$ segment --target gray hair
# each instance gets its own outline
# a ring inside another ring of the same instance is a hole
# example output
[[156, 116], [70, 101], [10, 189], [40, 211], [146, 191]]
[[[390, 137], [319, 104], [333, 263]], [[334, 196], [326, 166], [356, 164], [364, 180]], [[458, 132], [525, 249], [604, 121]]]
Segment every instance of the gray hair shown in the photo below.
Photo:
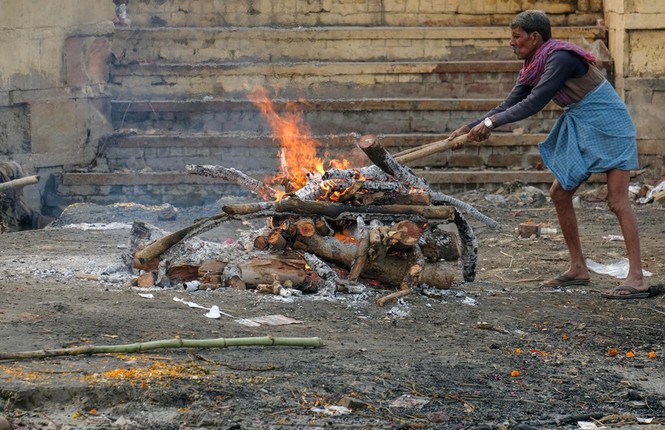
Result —
[[510, 29], [521, 28], [528, 33], [538, 32], [544, 41], [551, 39], [551, 25], [547, 14], [541, 10], [527, 10], [520, 13], [513, 18], [510, 24]]

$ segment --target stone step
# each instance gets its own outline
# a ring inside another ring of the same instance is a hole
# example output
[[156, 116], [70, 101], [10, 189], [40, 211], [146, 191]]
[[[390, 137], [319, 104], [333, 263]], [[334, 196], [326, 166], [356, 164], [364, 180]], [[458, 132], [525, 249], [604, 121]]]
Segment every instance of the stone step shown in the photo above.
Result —
[[[455, 0], [419, 2], [409, 2], [401, 0], [365, 1], [311, 1], [279, 2], [268, 0], [142, 0], [129, 2], [128, 8], [132, 25], [147, 26], [284, 26], [357, 25], [374, 26], [378, 25], [413, 26], [426, 24], [431, 26], [470, 25], [496, 25], [507, 26], [512, 18], [520, 9], [519, 4], [507, 6], [506, 2]], [[598, 1], [553, 1], [541, 0], [537, 2], [538, 8], [546, 11], [554, 25], [594, 25], [597, 19], [602, 18], [602, 3]]]
[[[268, 135], [211, 133], [191, 134], [174, 133], [170, 134], [124, 134], [108, 136], [103, 142], [105, 163], [110, 171], [121, 171], [126, 169], [134, 171], [184, 171], [185, 164], [213, 164], [241, 169], [245, 173], [264, 177], [276, 174], [279, 170], [277, 154], [280, 148], [279, 143]], [[518, 134], [495, 132], [486, 145], [471, 145], [458, 151], [438, 153], [409, 163], [409, 167], [471, 167], [519, 169], [532, 168], [541, 162], [536, 145], [545, 138], [545, 134]], [[364, 155], [355, 147], [356, 136], [349, 135], [313, 136], [313, 144], [317, 149], [318, 157], [325, 161], [335, 158], [348, 158], [353, 155], [356, 165], [367, 161]], [[381, 145], [393, 154], [428, 143], [444, 139], [448, 135], [436, 134], [381, 134]]]
[[[478, 61], [515, 60], [514, 55], [509, 45], [510, 31], [504, 26], [470, 27], [365, 27], [346, 26], [342, 27], [301, 27], [295, 28], [255, 27], [220, 27], [154, 28], [146, 27], [116, 28], [112, 49], [116, 63], [150, 62], [187, 63], [228, 62], [340, 61], [454, 61], [473, 60]], [[557, 27], [552, 28], [553, 37], [582, 43], [582, 39], [590, 42], [606, 39], [606, 28], [593, 26]]]
[[[282, 99], [273, 99], [272, 104], [278, 113], [284, 112], [287, 104], [301, 113], [303, 120], [313, 135], [344, 134], [444, 133], [449, 132], [478, 118], [500, 103], [503, 99], [396, 98], [364, 99], [310, 99], [303, 102], [298, 102]], [[133, 129], [190, 133], [203, 132], [239, 132], [270, 133], [271, 129], [256, 106], [251, 101], [214, 99], [210, 100], [187, 100], [175, 101], [111, 100], [111, 113], [113, 126], [116, 130]], [[544, 133], [549, 131], [562, 111], [551, 102], [539, 113], [525, 120], [502, 127], [502, 131], [522, 130], [527, 133]]]
[[[153, 205], [168, 203], [181, 207], [210, 204], [222, 197], [235, 196], [241, 201], [252, 194], [236, 185], [221, 180], [175, 172], [128, 172], [126, 173], [64, 173], [55, 178], [56, 193], [50, 193], [44, 207], [64, 207], [69, 204], [83, 202], [105, 205], [122, 202], [130, 202]], [[473, 189], [482, 184], [489, 192], [504, 184], [520, 182], [545, 189], [552, 182], [553, 176], [548, 170], [482, 170], [462, 169], [460, 170], [414, 170], [414, 173], [426, 179], [433, 190], [449, 193]], [[592, 175], [589, 183], [605, 183], [605, 175]]]
[[499, 98], [508, 94], [515, 82], [516, 75], [522, 65], [522, 61], [505, 61], [378, 62], [304, 62], [282, 63], [221, 63], [175, 64], [156, 63], [117, 65], [112, 70], [111, 87], [114, 98], [132, 98], [169, 99], [211, 96], [230, 98], [246, 98], [249, 91], [257, 87], [279, 88], [280, 97], [297, 98], [324, 98], [437, 97], [460, 98]]

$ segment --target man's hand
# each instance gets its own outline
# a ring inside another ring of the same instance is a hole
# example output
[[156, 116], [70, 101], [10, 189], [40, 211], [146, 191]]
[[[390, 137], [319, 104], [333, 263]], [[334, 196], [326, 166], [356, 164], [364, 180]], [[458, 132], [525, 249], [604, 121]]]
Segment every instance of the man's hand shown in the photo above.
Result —
[[[448, 140], [452, 140], [459, 136], [467, 134], [471, 129], [467, 126], [463, 126], [454, 131], [449, 135]], [[452, 147], [453, 151], [454, 150], [460, 149], [463, 145], [463, 143], [459, 143]]]
[[449, 135], [448, 139], [451, 140], [461, 135], [466, 134], [471, 130], [468, 126], [463, 126], [454, 131]]
[[491, 130], [485, 126], [483, 122], [481, 122], [470, 130], [468, 134], [469, 136], [468, 140], [470, 141], [481, 142], [488, 139], [491, 134]]

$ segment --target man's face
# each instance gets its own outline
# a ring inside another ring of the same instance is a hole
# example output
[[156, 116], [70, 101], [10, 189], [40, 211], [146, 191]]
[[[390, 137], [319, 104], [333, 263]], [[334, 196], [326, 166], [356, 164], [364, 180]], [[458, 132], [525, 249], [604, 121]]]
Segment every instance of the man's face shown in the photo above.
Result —
[[528, 33], [520, 27], [511, 29], [511, 36], [510, 45], [519, 59], [530, 59], [540, 45], [540, 35], [536, 32]]

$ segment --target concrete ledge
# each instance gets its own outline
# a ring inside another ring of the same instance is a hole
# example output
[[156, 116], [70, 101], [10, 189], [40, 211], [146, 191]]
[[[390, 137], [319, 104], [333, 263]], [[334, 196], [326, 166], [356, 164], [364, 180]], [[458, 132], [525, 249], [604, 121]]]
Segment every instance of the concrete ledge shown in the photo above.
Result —
[[[278, 40], [312, 42], [318, 39], [328, 40], [333, 39], [350, 40], [357, 39], [370, 40], [393, 39], [422, 39], [475, 40], [500, 39], [507, 41], [510, 37], [509, 29], [503, 26], [428, 27], [418, 26], [399, 27], [395, 26], [376, 26], [370, 27], [348, 26], [317, 26], [310, 27], [277, 28], [273, 27], [146, 27], [116, 28], [116, 38], [121, 39], [165, 40], [171, 42], [180, 39], [204, 39], [221, 35], [228, 38], [257, 41]], [[591, 40], [605, 38], [607, 30], [603, 27], [594, 26], [552, 27], [552, 37], [561, 39], [584, 38]]]
[[[261, 27], [163, 28], [145, 28], [117, 29], [113, 50], [120, 62], [129, 63], [135, 61], [197, 62], [216, 61], [262, 61], [266, 62], [308, 59], [322, 61], [435, 60], [443, 58], [461, 60], [475, 59], [514, 60], [515, 56], [509, 46], [509, 30], [505, 27], [490, 26], [482, 27], [308, 27], [286, 28]], [[569, 40], [585, 39], [589, 41], [606, 40], [606, 30], [601, 27], [557, 27], [553, 29], [554, 37]]]
[[[303, 112], [314, 111], [401, 111], [408, 110], [441, 111], [488, 111], [501, 103], [504, 99], [464, 99], [442, 98], [379, 98], [375, 99], [347, 99], [343, 100], [329, 99], [309, 99], [299, 105]], [[223, 111], [227, 112], [240, 111], [254, 111], [258, 110], [252, 102], [245, 100], [216, 100], [206, 101], [198, 100], [113, 100], [111, 104], [114, 112], [132, 113], [145, 112], [206, 112]], [[282, 111], [293, 100], [277, 99], [271, 100], [276, 111]], [[561, 108], [550, 102], [542, 111], [561, 111]]]
[[[170, 146], [179, 147], [212, 147], [219, 148], [240, 146], [261, 148], [272, 147], [276, 145], [275, 139], [271, 136], [263, 135], [212, 133], [191, 134], [183, 135], [179, 133], [141, 134], [133, 133], [134, 134], [106, 136], [106, 147], [125, 148], [161, 148]], [[394, 152], [448, 138], [446, 134], [413, 134], [380, 134], [380, 144]], [[546, 138], [547, 134], [526, 134], [495, 132], [484, 146], [500, 147], [535, 146]], [[343, 135], [333, 136], [328, 135], [312, 137], [323, 145], [352, 146], [356, 138], [352, 135]]]

